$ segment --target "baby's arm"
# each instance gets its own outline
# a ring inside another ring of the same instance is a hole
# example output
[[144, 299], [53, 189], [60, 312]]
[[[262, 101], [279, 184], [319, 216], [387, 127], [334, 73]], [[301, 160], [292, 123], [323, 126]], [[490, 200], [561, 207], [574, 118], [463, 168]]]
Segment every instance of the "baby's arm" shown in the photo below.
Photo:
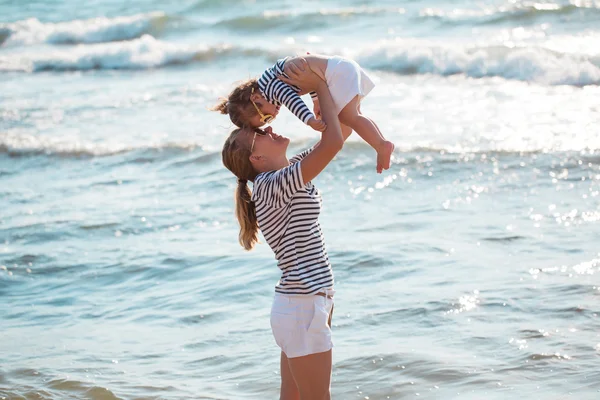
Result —
[[309, 124], [310, 119], [315, 119], [314, 115], [306, 105], [297, 92], [290, 86], [278, 79], [273, 82], [273, 97], [278, 101], [284, 105], [305, 124]]

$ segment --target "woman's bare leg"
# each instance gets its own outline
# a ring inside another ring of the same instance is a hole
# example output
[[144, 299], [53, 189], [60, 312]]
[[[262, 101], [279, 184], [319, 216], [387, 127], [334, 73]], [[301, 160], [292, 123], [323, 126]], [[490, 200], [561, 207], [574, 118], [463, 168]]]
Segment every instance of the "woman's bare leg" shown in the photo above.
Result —
[[287, 357], [284, 352], [281, 352], [281, 359], [280, 363], [281, 373], [281, 381], [280, 400], [300, 400], [300, 393], [297, 386], [291, 371], [289, 367], [289, 362]]
[[395, 145], [384, 138], [376, 124], [371, 120], [360, 113], [359, 108], [359, 95], [349, 102], [342, 110], [339, 115], [340, 121], [351, 128], [377, 152], [377, 172], [381, 173], [383, 169], [389, 169], [391, 156]]
[[288, 364], [298, 388], [300, 396], [300, 400], [330, 400], [330, 388], [332, 364], [332, 350], [328, 351], [295, 358], [288, 358]]
[[[332, 351], [330, 351], [290, 359], [281, 351], [281, 369], [282, 385], [281, 389], [280, 400], [330, 400], [330, 385], [332, 365]], [[329, 328], [331, 328], [333, 312], [333, 304], [328, 321]], [[347, 127], [346, 131], [349, 135], [352, 131]]]

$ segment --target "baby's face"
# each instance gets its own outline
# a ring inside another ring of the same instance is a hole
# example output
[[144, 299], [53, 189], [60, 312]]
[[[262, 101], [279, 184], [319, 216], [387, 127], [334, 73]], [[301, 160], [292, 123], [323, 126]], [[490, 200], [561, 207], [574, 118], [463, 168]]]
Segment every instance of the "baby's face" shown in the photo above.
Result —
[[[270, 115], [274, 118], [278, 115], [280, 107], [274, 105], [266, 100], [261, 94], [256, 93], [251, 97], [255, 104], [263, 115]], [[255, 127], [259, 127], [265, 125], [265, 122], [261, 122], [261, 116], [258, 112], [251, 118], [250, 123]]]

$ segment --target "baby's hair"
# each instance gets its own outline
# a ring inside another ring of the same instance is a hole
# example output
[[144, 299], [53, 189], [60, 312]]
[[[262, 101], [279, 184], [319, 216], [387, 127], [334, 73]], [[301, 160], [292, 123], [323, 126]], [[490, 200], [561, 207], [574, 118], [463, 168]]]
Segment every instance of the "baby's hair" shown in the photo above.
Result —
[[249, 119], [258, 114], [251, 103], [250, 97], [254, 89], [257, 93], [259, 90], [257, 79], [250, 79], [241, 83], [229, 94], [228, 98], [222, 98], [218, 104], [210, 110], [229, 115], [230, 119], [234, 125], [240, 128], [249, 126]]

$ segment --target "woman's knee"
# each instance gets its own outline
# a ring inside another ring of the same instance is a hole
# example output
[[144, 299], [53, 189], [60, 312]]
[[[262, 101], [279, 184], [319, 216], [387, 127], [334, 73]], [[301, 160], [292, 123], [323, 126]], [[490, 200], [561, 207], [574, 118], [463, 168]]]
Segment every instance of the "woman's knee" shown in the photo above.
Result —
[[289, 384], [284, 384], [282, 380], [282, 384], [280, 394], [280, 400], [301, 400], [300, 394], [297, 387], [296, 387], [295, 383]]
[[282, 373], [280, 400], [300, 400], [300, 393], [296, 384], [291, 374], [284, 376]]
[[302, 400], [330, 400], [330, 390], [328, 387], [327, 390], [323, 390], [313, 389], [305, 391], [301, 391], [299, 399]]

